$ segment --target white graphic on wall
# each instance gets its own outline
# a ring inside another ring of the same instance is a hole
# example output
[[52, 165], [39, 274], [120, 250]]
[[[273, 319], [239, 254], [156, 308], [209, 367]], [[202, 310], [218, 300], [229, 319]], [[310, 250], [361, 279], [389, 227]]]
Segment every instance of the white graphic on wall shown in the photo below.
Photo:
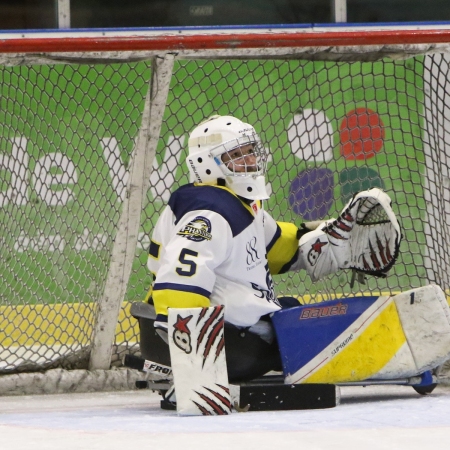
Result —
[[330, 161], [333, 157], [333, 128], [330, 120], [326, 115], [324, 111], [315, 109], [305, 109], [300, 113], [295, 114], [288, 126], [288, 138], [292, 153], [297, 157], [303, 161], [321, 161], [325, 162]]
[[[171, 193], [172, 187], [176, 180], [176, 174], [177, 170], [180, 166], [180, 159], [183, 147], [184, 136], [170, 136], [164, 151], [163, 159], [161, 164], [158, 163], [157, 158], [154, 159], [150, 181], [150, 191], [153, 199], [165, 202], [167, 202]], [[103, 149], [103, 155], [108, 166], [113, 188], [121, 202], [125, 198], [126, 190], [129, 174], [121, 158], [119, 145], [115, 137], [101, 139], [100, 143]]]
[[0, 207], [12, 204], [19, 206], [27, 205], [30, 198], [30, 191], [32, 187], [40, 200], [51, 206], [62, 206], [74, 199], [73, 186], [79, 181], [74, 163], [66, 156], [59, 152], [47, 154], [37, 161], [31, 175], [29, 168], [29, 156], [26, 151], [27, 141], [25, 137], [11, 138], [12, 144], [11, 155], [0, 153], [0, 170], [4, 179], [9, 180], [6, 187], [2, 184], [0, 194]]
[[118, 197], [122, 202], [125, 197], [129, 173], [122, 161], [120, 153], [120, 149], [116, 138], [112, 137], [104, 138], [99, 141], [103, 149], [103, 156], [109, 168], [109, 172], [112, 182], [112, 186]]

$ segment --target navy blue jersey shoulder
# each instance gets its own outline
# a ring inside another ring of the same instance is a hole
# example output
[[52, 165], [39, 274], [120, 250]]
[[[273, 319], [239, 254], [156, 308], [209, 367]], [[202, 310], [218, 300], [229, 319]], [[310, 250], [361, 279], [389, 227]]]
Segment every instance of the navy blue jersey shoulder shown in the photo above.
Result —
[[233, 237], [239, 234], [253, 222], [254, 217], [236, 196], [223, 189], [212, 186], [204, 185], [197, 186], [193, 184], [187, 184], [176, 190], [171, 196], [168, 203], [176, 219], [176, 224], [186, 214], [192, 211], [199, 210], [209, 210], [221, 215], [228, 223], [232, 231]]

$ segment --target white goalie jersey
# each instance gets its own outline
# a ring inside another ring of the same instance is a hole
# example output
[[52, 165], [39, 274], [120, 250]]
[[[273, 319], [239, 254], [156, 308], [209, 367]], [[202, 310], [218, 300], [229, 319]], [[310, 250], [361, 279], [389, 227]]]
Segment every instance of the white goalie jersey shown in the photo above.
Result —
[[167, 316], [167, 309], [224, 305], [226, 321], [238, 326], [248, 327], [254, 325], [262, 316], [280, 309], [275, 293], [271, 274], [287, 271], [298, 256], [297, 227], [293, 224], [277, 222], [261, 208], [261, 201], [245, 203], [226, 187], [196, 184], [187, 184], [173, 193], [168, 205], [161, 215], [154, 230], [150, 244], [148, 266], [154, 277], [151, 295], [157, 314]]

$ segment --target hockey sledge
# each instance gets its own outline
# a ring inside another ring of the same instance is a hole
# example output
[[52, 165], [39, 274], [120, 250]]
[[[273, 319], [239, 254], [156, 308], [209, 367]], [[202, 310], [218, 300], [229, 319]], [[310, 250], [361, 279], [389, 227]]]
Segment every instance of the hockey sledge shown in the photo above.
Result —
[[[283, 375], [267, 375], [253, 380], [236, 384], [230, 384], [231, 404], [236, 412], [259, 411], [296, 410], [333, 408], [340, 403], [340, 391], [339, 386], [328, 384], [290, 385], [284, 383]], [[131, 355], [125, 355], [124, 366], [138, 370], [153, 376], [151, 381], [144, 379], [136, 382], [136, 389], [149, 389], [159, 392], [163, 398], [160, 404], [162, 409], [171, 410], [176, 410], [176, 406], [165, 399], [172, 386], [172, 379], [170, 375], [165, 379], [161, 374], [172, 370], [166, 366]], [[161, 380], [157, 380], [155, 377], [162, 376]]]
[[[257, 411], [328, 408], [339, 405], [341, 386], [396, 385], [410, 385], [421, 395], [430, 394], [439, 382], [438, 369], [450, 356], [450, 312], [445, 295], [439, 287], [430, 285], [393, 296], [351, 297], [281, 310], [273, 314], [272, 319], [276, 334], [282, 363], [282, 373], [265, 375], [230, 383], [229, 387], [232, 405], [236, 411]], [[147, 374], [147, 378], [138, 383], [140, 388], [148, 388], [158, 391], [163, 395], [161, 408], [176, 409], [163, 398], [172, 385], [170, 353], [153, 330], [153, 322], [156, 318], [152, 304], [133, 303], [130, 314], [139, 320], [141, 332], [141, 350], [143, 359], [127, 355], [125, 365], [142, 371]]]
[[[338, 405], [340, 401], [340, 391], [337, 385], [326, 383], [319, 383], [315, 385], [291, 385], [285, 384], [282, 374], [258, 376], [258, 373], [264, 372], [264, 366], [254, 363], [269, 351], [269, 359], [272, 349], [268, 347], [258, 338], [250, 336], [246, 337], [250, 349], [242, 362], [242, 371], [233, 373], [229, 388], [231, 399], [231, 404], [234, 410], [239, 412], [254, 411], [330, 408]], [[149, 389], [159, 392], [162, 396], [161, 405], [162, 409], [176, 410], [176, 406], [167, 399], [169, 393], [173, 384], [173, 378], [171, 370], [171, 359], [168, 347], [164, 345], [154, 330], [153, 323], [156, 318], [153, 305], [142, 303], [134, 303], [131, 307], [131, 315], [139, 321], [141, 333], [140, 347], [143, 358], [131, 355], [126, 355], [124, 361], [125, 366], [142, 371], [146, 376], [135, 384], [138, 389]], [[235, 330], [231, 329], [226, 336], [233, 346], [239, 344], [239, 336], [235, 335]], [[226, 354], [235, 362], [233, 354]]]

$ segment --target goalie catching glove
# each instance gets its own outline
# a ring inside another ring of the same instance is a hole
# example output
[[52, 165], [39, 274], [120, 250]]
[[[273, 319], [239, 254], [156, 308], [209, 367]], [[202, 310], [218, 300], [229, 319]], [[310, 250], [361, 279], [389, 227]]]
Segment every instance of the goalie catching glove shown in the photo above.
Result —
[[354, 195], [338, 218], [325, 221], [314, 230], [302, 236], [299, 242], [299, 265], [307, 271], [311, 278], [315, 281], [340, 269], [351, 269], [374, 276], [384, 276], [394, 264], [398, 255], [401, 238], [400, 227], [391, 206], [391, 200], [386, 193], [377, 188], [373, 188]]

